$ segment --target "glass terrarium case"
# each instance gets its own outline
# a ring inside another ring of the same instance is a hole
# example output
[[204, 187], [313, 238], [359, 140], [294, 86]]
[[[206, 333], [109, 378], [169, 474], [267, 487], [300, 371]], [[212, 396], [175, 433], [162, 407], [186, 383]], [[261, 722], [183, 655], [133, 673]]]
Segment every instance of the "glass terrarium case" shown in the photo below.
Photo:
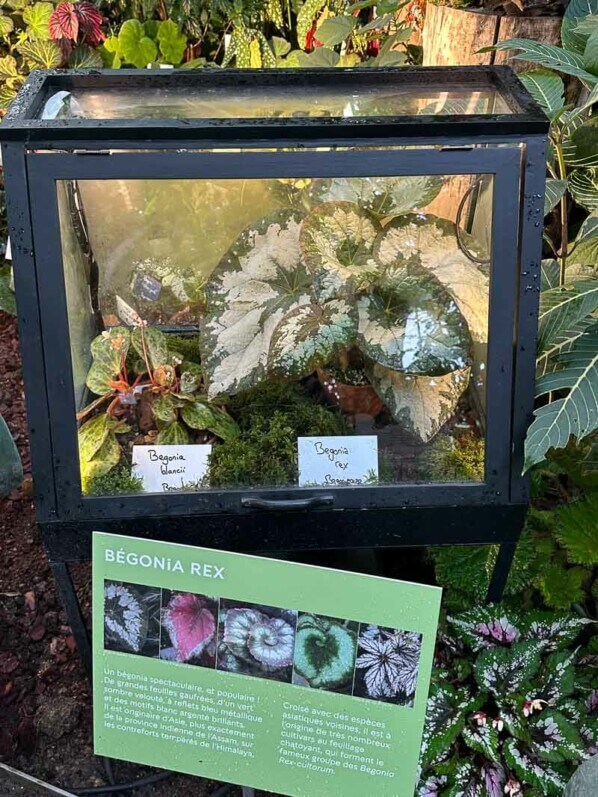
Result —
[[45, 74], [34, 76], [1, 127], [25, 362], [39, 519], [46, 527], [74, 528], [79, 522], [97, 528], [116, 523], [132, 532], [141, 515], [146, 529], [165, 520], [189, 539], [270, 548], [355, 545], [390, 544], [421, 539], [423, 528], [463, 541], [499, 540], [518, 524], [526, 497], [521, 471], [522, 436], [531, 408], [542, 207], [544, 118], [508, 69], [364, 70]]

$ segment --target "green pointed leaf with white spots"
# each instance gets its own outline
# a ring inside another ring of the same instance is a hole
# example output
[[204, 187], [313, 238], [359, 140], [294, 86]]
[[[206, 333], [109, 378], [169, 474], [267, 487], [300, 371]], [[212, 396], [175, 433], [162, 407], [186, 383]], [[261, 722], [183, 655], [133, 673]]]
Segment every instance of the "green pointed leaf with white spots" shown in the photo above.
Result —
[[114, 468], [120, 460], [121, 454], [121, 448], [114, 434], [109, 433], [103, 443], [91, 459], [85, 461], [80, 457], [80, 471], [82, 491], [84, 494], [88, 492], [90, 480], [104, 475]]
[[89, 462], [95, 455], [102, 446], [110, 434], [110, 430], [106, 413], [102, 412], [81, 425], [78, 431], [79, 456], [81, 462]]
[[564, 104], [564, 84], [562, 78], [557, 74], [547, 69], [535, 69], [520, 75], [520, 79], [534, 98], [548, 114], [550, 116], [562, 108]]
[[569, 390], [566, 396], [548, 403], [535, 411], [535, 418], [528, 431], [525, 443], [525, 469], [544, 460], [549, 449], [566, 447], [572, 435], [579, 441], [594, 431], [598, 426], [598, 325], [594, 325], [578, 338], [570, 350], [558, 357], [557, 362], [563, 367], [539, 378], [536, 383], [537, 396], [553, 391]]
[[357, 311], [353, 304], [343, 298], [325, 302], [321, 305], [306, 305], [295, 309], [280, 321], [273, 333], [269, 352], [268, 369], [273, 375], [288, 378], [296, 378], [304, 376], [325, 365], [340, 352], [346, 350], [354, 343], [357, 332]]
[[316, 207], [306, 218], [301, 229], [300, 244], [307, 266], [314, 276], [314, 290], [319, 301], [351, 295], [353, 289], [362, 284], [378, 272], [379, 267], [372, 255], [372, 247], [381, 226], [356, 204], [345, 201], [325, 203]]
[[465, 726], [462, 732], [462, 738], [470, 749], [483, 755], [490, 760], [495, 762], [499, 757], [499, 743], [497, 730], [489, 724], [483, 725], [472, 724]]
[[478, 606], [470, 610], [454, 616], [448, 616], [447, 620], [453, 629], [456, 636], [464, 641], [475, 653], [499, 645], [508, 645], [519, 640], [520, 636], [520, 620], [517, 614], [513, 611], [486, 606]]
[[363, 353], [376, 363], [400, 372], [415, 375], [438, 376], [454, 372], [467, 366], [470, 361], [471, 340], [463, 318], [450, 294], [424, 269], [405, 268], [400, 266], [382, 277], [389, 288], [378, 288], [358, 300], [359, 319], [358, 344]]
[[379, 177], [371, 178], [333, 178], [321, 194], [322, 201], [347, 201], [358, 204], [360, 208], [380, 219], [385, 217], [402, 215], [415, 209], [425, 208], [439, 193], [444, 183], [444, 177], [429, 175], [423, 176]]
[[167, 393], [167, 394], [157, 397], [152, 404], [152, 415], [158, 420], [164, 423], [171, 423], [177, 420], [177, 415], [176, 414], [177, 404], [171, 393]]
[[521, 622], [521, 633], [523, 639], [540, 640], [546, 642], [546, 650], [556, 650], [561, 649], [573, 643], [580, 633], [591, 621], [586, 618], [568, 614], [556, 614], [552, 612], [537, 611], [525, 614]]
[[156, 438], [156, 445], [181, 445], [189, 443], [189, 436], [187, 431], [183, 425], [177, 421], [176, 421], [163, 427], [159, 432]]
[[535, 700], [545, 701], [551, 707], [556, 705], [564, 698], [573, 693], [575, 686], [575, 675], [574, 664], [576, 656], [576, 651], [562, 651], [550, 654], [544, 662], [538, 679], [526, 694], [526, 699], [531, 702]]
[[110, 393], [113, 389], [109, 383], [115, 380], [126, 358], [130, 341], [130, 332], [124, 327], [114, 327], [108, 331], [104, 332], [93, 340], [90, 347], [93, 361], [87, 376], [86, 383], [89, 389], [100, 396]]
[[171, 363], [171, 357], [168, 347], [168, 336], [153, 326], [136, 326], [131, 333], [131, 345], [145, 364], [146, 358], [152, 370]]
[[426, 717], [422, 740], [420, 764], [424, 766], [434, 761], [438, 756], [446, 751], [459, 735], [464, 727], [468, 715], [479, 707], [480, 699], [476, 699], [465, 689], [456, 689], [452, 686], [447, 684], [433, 684], [427, 704]]
[[528, 752], [523, 744], [516, 739], [512, 738], [506, 740], [502, 750], [507, 764], [521, 781], [539, 789], [546, 797], [562, 797], [566, 783], [561, 774], [549, 765]]
[[483, 779], [483, 775], [479, 768], [469, 761], [458, 761], [453, 780], [447, 791], [442, 793], [447, 797], [486, 797], [487, 793]]
[[516, 693], [528, 681], [537, 673], [540, 663], [540, 655], [544, 643], [533, 641], [515, 643], [509, 648], [502, 648], [494, 647], [482, 652], [479, 656], [474, 667], [476, 680], [481, 689], [489, 691], [499, 698]]
[[181, 409], [181, 416], [184, 422], [191, 428], [201, 430], [207, 430], [224, 440], [228, 440], [238, 436], [239, 432], [239, 428], [237, 424], [231, 416], [223, 410], [213, 405], [200, 401], [187, 404]]
[[201, 366], [191, 362], [183, 362], [181, 366], [180, 387], [180, 392], [184, 394], [191, 394], [197, 391], [201, 385], [202, 373]]
[[558, 203], [564, 195], [567, 189], [567, 180], [549, 179], [546, 180], [546, 187], [544, 207], [544, 215], [548, 214]]
[[376, 392], [385, 403], [396, 423], [424, 442], [430, 441], [453, 414], [456, 408], [459, 398], [468, 386], [470, 371], [468, 367], [446, 375], [432, 377], [406, 375], [375, 363], [370, 363], [367, 369], [369, 379]]
[[538, 350], [541, 352], [555, 341], [561, 333], [570, 328], [598, 308], [598, 280], [584, 280], [542, 292], [540, 299], [540, 309], [538, 325]]
[[305, 0], [298, 12], [297, 17], [297, 38], [299, 45], [302, 49], [306, 47], [306, 38], [312, 27], [315, 18], [326, 4], [326, 0]]
[[282, 318], [297, 307], [310, 303], [312, 279], [303, 262], [299, 245], [301, 215], [293, 211], [279, 211], [246, 229], [213, 272], [207, 287], [208, 311], [200, 333], [201, 362], [208, 381], [209, 398], [238, 392], [254, 386], [266, 376], [266, 368], [272, 333]]
[[529, 728], [532, 740], [530, 747], [534, 755], [543, 760], [555, 763], [570, 760], [577, 760], [583, 757], [585, 752], [585, 747], [577, 729], [561, 714], [550, 707], [529, 719]]
[[[474, 342], [488, 342], [489, 277], [483, 268], [469, 260], [462, 251], [456, 238], [454, 223], [430, 214], [424, 215], [409, 214], [395, 219], [386, 225], [374, 244], [374, 256], [381, 266], [396, 269], [406, 262], [420, 266], [429, 271], [442, 284], [453, 299], [468, 326], [470, 334]], [[487, 252], [473, 237], [462, 231], [459, 235], [470, 252], [481, 259], [487, 257]]]

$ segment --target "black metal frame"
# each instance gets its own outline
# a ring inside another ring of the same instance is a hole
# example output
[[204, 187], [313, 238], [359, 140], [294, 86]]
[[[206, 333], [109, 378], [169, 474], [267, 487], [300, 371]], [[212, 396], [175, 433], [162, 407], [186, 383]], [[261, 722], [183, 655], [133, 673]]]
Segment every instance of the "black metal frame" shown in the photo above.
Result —
[[[226, 70], [45, 72], [32, 74], [0, 128], [3, 153], [36, 490], [36, 511], [52, 561], [88, 558], [92, 528], [235, 550], [272, 551], [351, 547], [390, 547], [444, 544], [505, 543], [492, 593], [497, 597], [522, 525], [527, 499], [526, 481], [520, 474], [523, 439], [531, 410], [541, 240], [537, 222], [542, 220], [546, 118], [507, 67], [376, 70]], [[333, 490], [333, 508], [322, 506], [323, 490], [295, 488], [92, 498], [81, 497], [77, 459], [75, 415], [55, 184], [56, 180], [230, 177], [371, 176], [387, 174], [491, 174], [494, 178], [493, 261], [488, 362], [487, 468], [484, 484], [410, 484]], [[238, 85], [336, 86], [345, 82], [355, 88], [372, 85], [417, 86], [422, 82], [442, 88], [496, 88], [513, 113], [474, 116], [335, 118], [156, 120], [34, 119], [52, 91], [92, 87], [152, 87]], [[247, 498], [263, 499], [256, 509]], [[396, 149], [419, 145], [426, 149]]]

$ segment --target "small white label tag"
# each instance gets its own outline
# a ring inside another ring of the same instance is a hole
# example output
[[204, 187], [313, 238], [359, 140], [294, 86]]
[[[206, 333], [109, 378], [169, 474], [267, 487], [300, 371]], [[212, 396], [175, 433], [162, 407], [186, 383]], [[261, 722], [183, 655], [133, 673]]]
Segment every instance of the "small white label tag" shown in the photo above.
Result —
[[9, 261], [13, 260], [12, 259], [11, 240], [9, 236], [7, 239], [5, 254], [5, 260]]
[[358, 435], [354, 436], [298, 437], [299, 486], [348, 486], [378, 483], [378, 460], [377, 437], [373, 435]]
[[133, 446], [132, 455], [132, 474], [142, 479], [144, 492], [167, 492], [185, 489], [197, 489], [206, 486], [209, 468], [208, 458], [212, 448], [211, 444], [201, 445], [185, 445], [176, 445]]
[[140, 315], [118, 295], [116, 295], [116, 299], [117, 313], [122, 322], [128, 326], [139, 326], [142, 322]]

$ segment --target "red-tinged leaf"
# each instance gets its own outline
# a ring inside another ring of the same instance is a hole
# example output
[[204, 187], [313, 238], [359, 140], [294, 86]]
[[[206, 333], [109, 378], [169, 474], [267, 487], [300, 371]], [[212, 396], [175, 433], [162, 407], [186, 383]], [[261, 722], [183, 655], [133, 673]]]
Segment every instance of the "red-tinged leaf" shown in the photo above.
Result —
[[91, 1], [87, 0], [80, 0], [75, 6], [75, 10], [79, 19], [80, 28], [82, 33], [84, 34], [83, 38], [86, 43], [92, 46], [98, 46], [106, 37], [101, 27], [104, 20], [101, 14]]
[[50, 37], [55, 40], [66, 39], [76, 40], [79, 32], [79, 16], [75, 9], [75, 5], [69, 2], [61, 2], [52, 14], [49, 21]]
[[9, 651], [5, 651], [0, 654], [0, 673], [3, 675], [8, 675], [15, 671], [18, 667], [20, 662], [16, 655]]
[[200, 656], [215, 634], [216, 624], [213, 613], [207, 608], [204, 599], [200, 596], [189, 593], [174, 594], [165, 610], [163, 622], [168, 631], [176, 653], [177, 661], [185, 662], [191, 658]]
[[44, 625], [38, 622], [31, 629], [29, 633], [30, 638], [34, 641], [40, 641], [44, 636], [46, 632], [46, 629]]

